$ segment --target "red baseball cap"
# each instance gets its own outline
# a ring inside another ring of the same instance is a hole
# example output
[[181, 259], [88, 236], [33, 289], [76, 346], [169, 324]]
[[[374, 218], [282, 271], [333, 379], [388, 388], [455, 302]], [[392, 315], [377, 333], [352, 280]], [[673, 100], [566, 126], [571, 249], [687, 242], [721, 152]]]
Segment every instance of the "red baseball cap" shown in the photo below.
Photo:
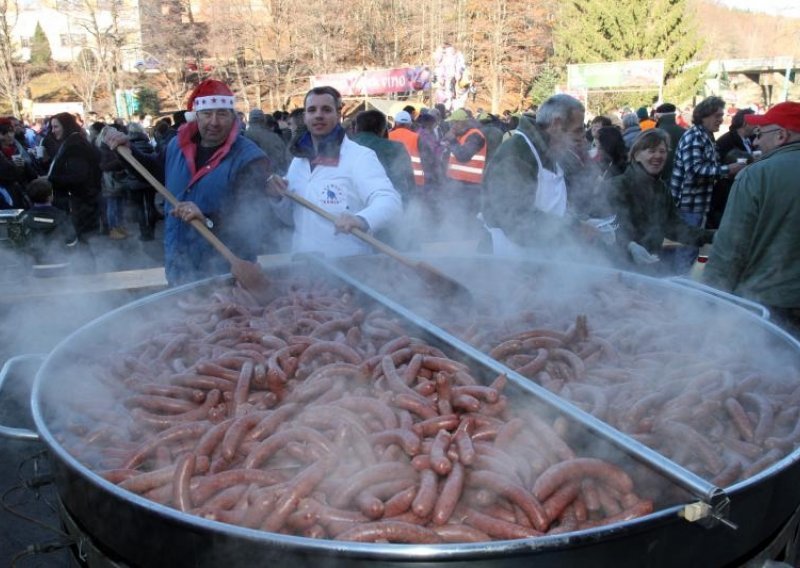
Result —
[[774, 124], [792, 131], [800, 132], [800, 103], [787, 101], [777, 104], [768, 110], [765, 114], [761, 115], [750, 114], [745, 116], [745, 123], [756, 126], [761, 126]]

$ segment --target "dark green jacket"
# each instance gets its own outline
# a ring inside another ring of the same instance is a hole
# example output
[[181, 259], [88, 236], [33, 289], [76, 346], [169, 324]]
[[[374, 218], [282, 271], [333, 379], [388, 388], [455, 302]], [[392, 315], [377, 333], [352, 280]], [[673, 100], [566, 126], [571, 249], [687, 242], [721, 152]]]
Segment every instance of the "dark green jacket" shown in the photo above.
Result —
[[622, 175], [610, 178], [603, 183], [601, 192], [607, 195], [611, 208], [617, 216], [618, 227], [616, 239], [622, 257], [628, 259], [627, 247], [629, 242], [634, 241], [646, 248], [650, 253], [659, 254], [665, 237], [677, 242], [689, 245], [699, 246], [710, 240], [710, 235], [703, 229], [692, 227], [683, 222], [674, 203], [671, 194], [661, 179], [650, 175], [636, 162], [632, 162]]
[[[534, 206], [537, 188], [538, 164], [524, 138], [518, 135], [513, 135], [503, 142], [487, 165], [484, 175], [484, 192], [483, 215], [487, 226], [501, 228], [508, 238], [517, 245], [530, 247], [560, 240], [573, 223], [568, 217], [561, 217], [543, 212]], [[552, 171], [556, 169], [554, 158], [549, 153], [544, 134], [527, 117], [521, 116], [518, 130], [524, 133], [535, 147], [544, 166]]]
[[383, 138], [368, 132], [361, 132], [352, 137], [353, 141], [374, 151], [392, 183], [402, 198], [405, 205], [416, 189], [410, 156], [402, 143]]
[[800, 308], [800, 141], [777, 148], [764, 155], [762, 159], [741, 171], [736, 177], [708, 263], [704, 271], [704, 279], [708, 284], [767, 305], [784, 308]]

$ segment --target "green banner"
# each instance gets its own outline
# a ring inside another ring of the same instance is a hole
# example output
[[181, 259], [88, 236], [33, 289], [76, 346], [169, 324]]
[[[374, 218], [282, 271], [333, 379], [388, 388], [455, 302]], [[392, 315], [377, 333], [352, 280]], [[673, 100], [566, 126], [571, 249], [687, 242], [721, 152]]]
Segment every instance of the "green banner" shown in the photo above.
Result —
[[649, 87], [658, 88], [662, 85], [664, 73], [664, 60], [647, 60], [568, 65], [568, 90], [584, 90], [623, 89]]

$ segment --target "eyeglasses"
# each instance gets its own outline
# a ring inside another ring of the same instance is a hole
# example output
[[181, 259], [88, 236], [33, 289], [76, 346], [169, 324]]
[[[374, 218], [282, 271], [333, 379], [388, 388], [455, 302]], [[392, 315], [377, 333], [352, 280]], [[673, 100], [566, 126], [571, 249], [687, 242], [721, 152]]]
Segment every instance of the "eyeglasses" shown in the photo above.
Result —
[[755, 134], [755, 138], [759, 138], [763, 136], [762, 135], [771, 133], [772, 132], [783, 130], [783, 128], [781, 127], [777, 127], [775, 128], [764, 130], [760, 130], [756, 133]]

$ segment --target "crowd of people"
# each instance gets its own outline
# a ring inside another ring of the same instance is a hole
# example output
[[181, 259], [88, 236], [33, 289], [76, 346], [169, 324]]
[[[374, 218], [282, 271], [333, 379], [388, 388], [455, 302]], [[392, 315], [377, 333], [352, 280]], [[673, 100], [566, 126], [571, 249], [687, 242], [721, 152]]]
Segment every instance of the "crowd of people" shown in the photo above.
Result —
[[[230, 266], [188, 223], [201, 221], [241, 258], [252, 261], [262, 253], [315, 251], [334, 256], [368, 253], [370, 249], [350, 233], [357, 228], [403, 250], [414, 250], [427, 240], [474, 241], [477, 252], [506, 256], [574, 257], [658, 276], [687, 273], [705, 244], [714, 242], [704, 278], [712, 285], [766, 304], [790, 325], [798, 325], [800, 313], [800, 258], [795, 251], [800, 212], [795, 172], [800, 163], [800, 103], [782, 102], [762, 115], [745, 108], [734, 112], [729, 132], [716, 138], [728, 110], [724, 100], [709, 96], [694, 107], [688, 125], [672, 103], [588, 118], [581, 102], [565, 94], [554, 95], [537, 108], [515, 115], [409, 106], [389, 117], [376, 110], [366, 110], [344, 119], [341, 94], [329, 86], [310, 89], [301, 108], [289, 113], [252, 110], [247, 117], [236, 111], [236, 98], [225, 83], [209, 79], [199, 84], [189, 98], [188, 110], [156, 123], [148, 132], [137, 122], [94, 123], [85, 129], [66, 112], [49, 118], [40, 133], [13, 119], [0, 119], [0, 206], [48, 213], [53, 220], [28, 229], [53, 232], [54, 246], [81, 246], [92, 233], [116, 240], [129, 238], [125, 215], [133, 215], [141, 240], [153, 240], [157, 221], [164, 220], [164, 253], [167, 281], [173, 286], [230, 270]], [[179, 205], [159, 204], [155, 190], [114, 151], [121, 145], [129, 146], [133, 154], [176, 198]], [[335, 216], [334, 224], [292, 198], [292, 193]]]

